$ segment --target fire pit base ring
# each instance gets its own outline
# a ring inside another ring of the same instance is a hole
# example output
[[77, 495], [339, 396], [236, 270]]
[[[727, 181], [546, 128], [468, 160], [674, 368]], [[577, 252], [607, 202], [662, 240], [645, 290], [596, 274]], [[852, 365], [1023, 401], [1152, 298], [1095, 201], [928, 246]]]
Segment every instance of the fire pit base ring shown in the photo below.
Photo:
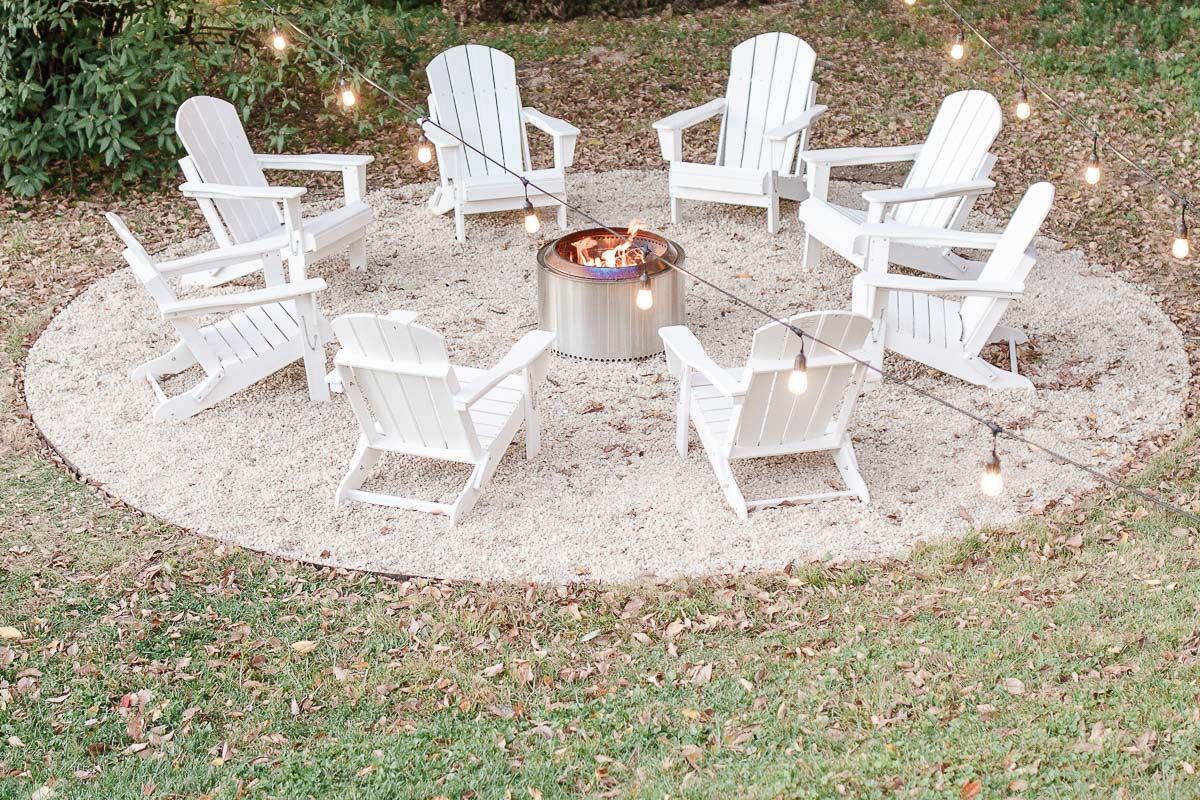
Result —
[[685, 324], [685, 287], [682, 274], [667, 265], [683, 263], [684, 253], [678, 245], [653, 233], [642, 231], [635, 238], [636, 244], [647, 249], [653, 257], [647, 268], [653, 299], [652, 308], [644, 310], [637, 307], [641, 266], [612, 269], [582, 266], [569, 260], [572, 243], [589, 236], [596, 238], [612, 237], [600, 228], [572, 233], [545, 245], [538, 251], [538, 306], [539, 328], [557, 333], [554, 350], [557, 354], [577, 359], [609, 362], [639, 360], [662, 353], [664, 348], [658, 331], [661, 327]]

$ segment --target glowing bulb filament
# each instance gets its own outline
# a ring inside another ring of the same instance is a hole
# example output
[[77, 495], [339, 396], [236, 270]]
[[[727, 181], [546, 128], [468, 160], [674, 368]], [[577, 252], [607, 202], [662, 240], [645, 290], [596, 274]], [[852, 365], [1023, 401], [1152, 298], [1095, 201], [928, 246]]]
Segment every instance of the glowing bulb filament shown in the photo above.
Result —
[[417, 158], [420, 163], [425, 164], [430, 163], [433, 157], [433, 152], [429, 142], [425, 139], [423, 137], [417, 148]]
[[639, 309], [644, 311], [652, 308], [653, 304], [653, 295], [648, 272], [643, 270], [639, 279], [639, 288], [636, 297], [636, 304]]
[[1180, 221], [1176, 229], [1171, 251], [1173, 256], [1178, 259], [1186, 259], [1190, 253], [1190, 245], [1188, 235], [1188, 230], [1186, 217], [1187, 207], [1187, 202], [1182, 204]]
[[526, 232], [532, 235], [537, 233], [540, 229], [540, 221], [530, 200], [526, 199], [524, 210], [524, 225]]
[[950, 55], [953, 60], [957, 61], [962, 60], [965, 55], [965, 46], [963, 33], [960, 30], [956, 35], [950, 50]]
[[1027, 120], [1031, 116], [1032, 110], [1030, 105], [1025, 87], [1022, 86], [1018, 96], [1018, 100], [1015, 112], [1018, 119], [1023, 120]]
[[916, 2], [916, 0], [904, 0], [905, 5], [909, 6], [910, 7], [914, 6]]
[[1098, 152], [1098, 136], [1094, 136], [1092, 151], [1086, 165], [1084, 177], [1086, 183], [1090, 185], [1095, 185], [1101, 180], [1101, 173], [1100, 160]]
[[347, 83], [343, 81], [339, 88], [339, 97], [343, 106], [347, 108], [353, 107], [357, 102], [358, 98], [352, 87]]
[[286, 37], [280, 32], [278, 28], [272, 30], [270, 39], [271, 45], [273, 49], [280, 52], [286, 49], [288, 45]]
[[796, 358], [793, 369], [789, 375], [787, 383], [788, 390], [792, 393], [798, 395], [804, 394], [808, 387], [807, 368], [807, 358], [803, 351]]
[[990, 497], [997, 497], [1003, 492], [1004, 486], [1000, 463], [998, 456], [993, 449], [991, 456], [985, 464], [980, 481], [980, 489], [983, 494]]

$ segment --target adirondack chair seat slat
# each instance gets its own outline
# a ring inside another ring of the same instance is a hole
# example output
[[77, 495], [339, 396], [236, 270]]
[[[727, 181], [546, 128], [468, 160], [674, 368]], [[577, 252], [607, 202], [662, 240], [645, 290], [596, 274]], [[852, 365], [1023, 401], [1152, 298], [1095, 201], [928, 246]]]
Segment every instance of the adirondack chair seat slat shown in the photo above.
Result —
[[296, 316], [295, 306], [291, 303], [274, 303], [267, 306], [259, 306], [245, 312], [238, 312], [217, 323], [203, 326], [200, 330], [206, 341], [216, 349], [222, 350], [226, 355], [222, 357], [222, 363], [246, 363], [279, 347], [284, 347], [297, 343], [300, 326]]
[[[275, 243], [288, 263], [292, 280], [303, 280], [309, 266], [346, 250], [352, 269], [366, 269], [365, 237], [374, 215], [366, 201], [366, 168], [375, 159], [368, 155], [315, 154], [303, 156], [254, 154], [235, 107], [225, 100], [198, 95], [183, 102], [176, 115], [175, 130], [188, 155], [179, 162], [190, 190], [184, 194], [195, 198], [219, 246], [226, 248], [238, 245]], [[344, 200], [342, 207], [308, 217], [301, 204], [302, 187], [286, 196], [243, 198], [204, 194], [204, 185], [256, 190], [271, 189], [263, 168], [341, 172]], [[260, 260], [249, 260], [186, 276], [185, 285], [216, 286], [264, 268]], [[303, 245], [293, 251], [293, 239]]]
[[[779, 199], [803, 200], [807, 195], [804, 177], [804, 162], [796, 157], [806, 149], [811, 124], [826, 110], [815, 102], [817, 85], [812, 79], [816, 58], [811, 46], [792, 34], [772, 31], [746, 40], [732, 50], [725, 96], [691, 109], [674, 113], [654, 123], [664, 160], [670, 161], [669, 193], [673, 223], [679, 223], [681, 200], [696, 200], [766, 208], [768, 228], [773, 234], [780, 229]], [[711, 164], [683, 161], [683, 132], [719, 114], [721, 122], [717, 151]]]
[[[322, 377], [324, 371], [323, 322], [314, 296], [325, 288], [324, 280], [314, 279], [222, 296], [178, 301], [166, 275], [206, 270], [228, 258], [219, 250], [175, 262], [173, 272], [163, 269], [149, 256], [118, 215], [110, 213], [105, 216], [126, 246], [123, 254], [139, 282], [143, 284], [181, 339], [170, 351], [132, 370], [131, 379], [150, 384], [158, 401], [154, 413], [156, 419], [184, 419], [210, 407], [299, 359], [304, 361], [311, 399], [328, 400], [328, 389]], [[197, 365], [206, 376], [188, 390], [168, 398], [159, 379], [184, 372]], [[258, 254], [264, 264], [264, 275], [282, 270], [278, 248], [268, 242]]]
[[[348, 472], [336, 491], [335, 503], [351, 500], [448, 515], [452, 526], [471, 510], [522, 424], [526, 430], [526, 455], [533, 458], [539, 447], [539, 420], [535, 405], [537, 387], [544, 377], [548, 351], [555, 335], [540, 330], [526, 334], [498, 365], [489, 370], [450, 365], [442, 336], [414, 322], [416, 314], [399, 310], [388, 315], [354, 314], [339, 317], [332, 325], [342, 347], [335, 360], [336, 376], [329, 379], [346, 393], [359, 423], [360, 437]], [[472, 464], [474, 469], [469, 482], [452, 503], [437, 503], [361, 490], [372, 467], [385, 452]]]
[[[819, 264], [822, 247], [827, 246], [860, 269], [886, 272], [887, 263], [857, 243], [864, 227], [883, 223], [953, 230], [961, 229], [977, 197], [992, 187], [987, 178], [997, 159], [989, 151], [1002, 125], [1002, 113], [996, 98], [983, 90], [965, 90], [945, 97], [924, 143], [918, 147], [848, 149], [807, 151], [800, 156], [807, 164], [807, 198], [801, 204], [797, 215], [805, 227], [804, 266], [812, 270]], [[847, 208], [828, 200], [831, 167], [852, 163], [889, 162], [912, 159], [912, 164], [901, 190], [869, 190], [863, 194], [866, 210]], [[959, 256], [947, 247], [934, 247], [915, 242], [899, 244], [888, 251], [893, 263], [948, 278], [976, 279], [983, 263]]]

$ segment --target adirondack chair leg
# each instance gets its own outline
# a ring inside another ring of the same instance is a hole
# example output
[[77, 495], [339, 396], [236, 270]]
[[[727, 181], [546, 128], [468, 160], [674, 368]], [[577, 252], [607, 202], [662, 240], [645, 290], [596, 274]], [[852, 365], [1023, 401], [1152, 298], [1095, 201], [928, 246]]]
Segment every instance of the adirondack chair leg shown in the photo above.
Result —
[[851, 442], [848, 437], [834, 453], [834, 460], [840, 471], [846, 485], [864, 505], [869, 502], [869, 493], [866, 483], [859, 471], [857, 459]]
[[744, 520], [748, 518], [748, 507], [744, 496], [737, 483], [730, 464], [728, 460], [720, 461], [717, 476], [727, 500], [731, 505], [738, 517]]
[[523, 402], [523, 411], [525, 424], [526, 458], [531, 459], [535, 457], [540, 449], [540, 418], [537, 412], [533, 383], [529, 370], [525, 370], [522, 375], [525, 396]]
[[365, 271], [367, 267], [367, 262], [365, 242], [365, 238], [360, 238], [350, 244], [348, 255], [349, 264], [352, 270], [359, 271]]
[[301, 347], [310, 397], [313, 401], [322, 402], [330, 399], [329, 386], [326, 381], [326, 361], [321, 332], [320, 319], [321, 315], [314, 296], [310, 295], [296, 301], [300, 322]]
[[806, 233], [805, 237], [802, 264], [804, 268], [809, 269], [817, 267], [820, 263], [822, 251], [822, 246], [818, 240], [810, 234]]
[[679, 398], [677, 408], [676, 446], [680, 455], [686, 457], [689, 449], [690, 402], [692, 370], [685, 366], [680, 377], [681, 382]]
[[456, 206], [454, 210], [455, 214], [455, 235], [458, 242], [465, 242], [465, 216], [461, 207], [462, 206]]
[[481, 495], [483, 486], [489, 477], [491, 471], [488, 467], [494, 465], [495, 459], [485, 458], [485, 460], [476, 465], [466, 486], [453, 503], [449, 516], [451, 526], [455, 526], [473, 509]]
[[559, 229], [564, 231], [567, 230], [567, 206], [559, 204], [557, 215], [557, 222]]
[[282, 254], [266, 255], [262, 260], [262, 266], [264, 277], [264, 282], [266, 286], [271, 287], [281, 285], [285, 283], [285, 278], [283, 266]]
[[378, 461], [381, 455], [380, 451], [369, 446], [365, 437], [360, 436], [347, 473], [339, 485], [335, 497], [335, 507], [339, 506], [344, 500], [347, 492], [359, 489], [362, 485], [370, 471]]
[[780, 206], [778, 194], [773, 193], [767, 210], [768, 216], [768, 231], [772, 234], [777, 234], [780, 229]]
[[676, 224], [680, 223], [680, 210], [681, 212], [680, 203], [681, 203], [680, 199], [672, 196], [670, 199], [671, 223]]

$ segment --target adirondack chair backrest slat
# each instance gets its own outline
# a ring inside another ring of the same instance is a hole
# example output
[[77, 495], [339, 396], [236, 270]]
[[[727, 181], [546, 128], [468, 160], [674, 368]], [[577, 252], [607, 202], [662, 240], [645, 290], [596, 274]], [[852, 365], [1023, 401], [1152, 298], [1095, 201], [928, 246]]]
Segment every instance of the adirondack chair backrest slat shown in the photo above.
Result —
[[[426, 68], [431, 94], [431, 119], [510, 169], [521, 171], [530, 169], [526, 132], [521, 113], [521, 101], [514, 60], [502, 51], [480, 45], [469, 44], [453, 47], [436, 56]], [[463, 148], [467, 176], [499, 176], [505, 174], [501, 168], [468, 148]]]
[[406, 446], [426, 451], [442, 450], [454, 458], [476, 458], [480, 451], [478, 438], [468, 415], [455, 410], [453, 399], [460, 387], [454, 372], [449, 364], [442, 337], [424, 326], [372, 314], [352, 314], [339, 317], [332, 324], [344, 355], [350, 360], [364, 360], [389, 367], [381, 370], [367, 365], [348, 366], [354, 378], [345, 387], [365, 437], [373, 445], [383, 436], [399, 440]]
[[766, 132], [796, 117], [810, 105], [812, 98], [810, 88], [816, 55], [807, 43], [792, 34], [777, 32], [759, 35], [740, 44], [732, 51], [726, 96], [727, 104], [721, 128], [717, 165], [740, 168], [769, 169], [791, 174], [795, 157], [797, 136], [791, 137], [782, 159], [774, 163], [771, 149], [763, 137]]
[[[967, 90], [951, 94], [943, 100], [929, 134], [904, 183], [905, 188], [930, 187], [972, 181], [978, 178], [1002, 123], [1002, 112], [998, 102], [990, 93], [978, 90]], [[946, 228], [962, 203], [961, 198], [951, 197], [899, 205], [895, 212], [895, 220], [904, 224]]]
[[[857, 398], [864, 367], [831, 349], [808, 339], [805, 344], [805, 353], [810, 362], [821, 360], [823, 366], [811, 365], [807, 371], [808, 387], [802, 395], [793, 394], [787, 387], [792, 363], [800, 351], [800, 339], [791, 331], [778, 324], [770, 324], [756, 331], [748, 365], [750, 376], [747, 392], [732, 424], [730, 434], [732, 447], [767, 448], [800, 443], [827, 435], [838, 436], [845, 432]], [[868, 360], [865, 344], [872, 327], [869, 318], [844, 312], [816, 312], [792, 316], [790, 323], [825, 342], [862, 360]]]
[[[1029, 188], [1016, 208], [997, 246], [983, 267], [978, 280], [992, 284], [1022, 286], [1036, 261], [1030, 251], [1032, 243], [1051, 208], [1055, 194], [1054, 186], [1047, 182], [1039, 182]], [[961, 308], [964, 344], [976, 352], [983, 346], [1010, 303], [1010, 299], [979, 297], [964, 299]]]
[[[235, 107], [227, 101], [207, 96], [196, 96], [185, 101], [178, 110], [175, 123], [176, 131], [203, 182], [265, 188], [268, 183], [251, 147]], [[215, 200], [215, 205], [227, 230], [235, 243], [249, 242], [278, 231], [280, 227], [280, 218], [274, 202], [264, 200]]]

